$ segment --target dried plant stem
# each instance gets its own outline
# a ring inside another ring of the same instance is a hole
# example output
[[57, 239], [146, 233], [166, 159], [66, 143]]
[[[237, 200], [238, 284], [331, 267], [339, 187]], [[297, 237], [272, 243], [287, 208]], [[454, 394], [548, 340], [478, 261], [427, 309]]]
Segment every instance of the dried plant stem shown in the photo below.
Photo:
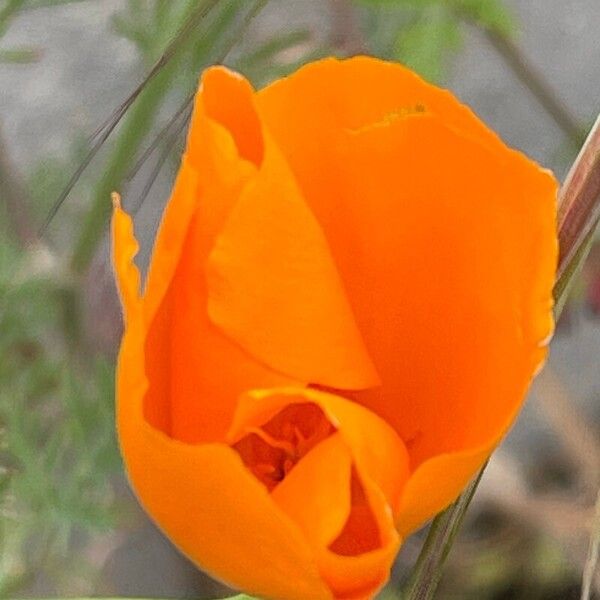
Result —
[[[558, 219], [559, 223], [560, 254], [557, 278], [557, 288], [560, 283], [565, 286], [569, 283], [567, 275], [569, 270], [578, 261], [574, 260], [585, 240], [595, 229], [600, 217], [600, 120], [599, 116], [566, 179], [561, 194]], [[559, 293], [563, 289], [558, 287]]]
[[[562, 188], [559, 200], [558, 229], [560, 251], [557, 278], [554, 290], [557, 318], [564, 305], [564, 301], [574, 277], [585, 258], [590, 245], [590, 241], [600, 218], [600, 116], [573, 165]], [[434, 519], [415, 568], [406, 596], [406, 600], [430, 600], [434, 594], [440, 579], [443, 566], [483, 472], [484, 466], [456, 502]], [[596, 546], [591, 549], [593, 561], [598, 550]], [[600, 534], [596, 534], [593, 539], [598, 538]]]
[[600, 490], [598, 494], [595, 507], [595, 512], [593, 520], [588, 552], [583, 575], [583, 580], [581, 596], [581, 600], [590, 600], [592, 587], [594, 580], [600, 554]]

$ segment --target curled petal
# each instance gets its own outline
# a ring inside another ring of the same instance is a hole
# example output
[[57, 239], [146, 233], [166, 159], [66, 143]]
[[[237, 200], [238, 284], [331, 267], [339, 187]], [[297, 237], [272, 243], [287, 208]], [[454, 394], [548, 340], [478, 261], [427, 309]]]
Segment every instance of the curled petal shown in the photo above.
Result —
[[[173, 193], [165, 211], [152, 256], [143, 302], [145, 341], [137, 360], [143, 363], [149, 386], [144, 399], [144, 415], [156, 428], [180, 440], [190, 442], [222, 440], [227, 429], [239, 394], [248, 388], [298, 383], [295, 379], [274, 372], [255, 360], [219, 331], [210, 321], [207, 314], [208, 296], [205, 267], [209, 253], [229, 213], [256, 172], [256, 166], [252, 161], [260, 150], [260, 137], [249, 143], [252, 113], [236, 112], [232, 108], [246, 102], [251, 89], [246, 81], [221, 67], [206, 71], [196, 100], [187, 150], [183, 158]], [[248, 145], [239, 149], [242, 131]], [[221, 96], [228, 101], [219, 105], [214, 99]]]
[[336, 395], [309, 388], [304, 389], [290, 387], [249, 391], [241, 398], [227, 439], [232, 443], [239, 439], [249, 427], [258, 427], [270, 419], [285, 407], [292, 404], [311, 403], [320, 407], [330, 421], [338, 430], [351, 452], [361, 477], [372, 480], [382, 491], [387, 501], [394, 511], [397, 509], [401, 493], [408, 475], [408, 456], [404, 443], [387, 423], [376, 415], [358, 404]]
[[332, 543], [342, 530], [350, 512], [351, 505], [350, 490], [352, 457], [348, 448], [340, 434], [335, 434], [312, 449], [272, 492], [273, 499], [300, 527], [313, 547], [326, 547]]
[[[403, 538], [398, 533], [393, 524], [393, 517], [385, 498], [380, 490], [368, 481], [362, 481], [363, 493], [368, 504], [370, 517], [374, 522], [380, 537], [376, 548], [363, 553], [335, 552], [330, 548], [322, 550], [318, 555], [318, 562], [321, 574], [332, 590], [336, 600], [371, 600], [388, 580], [390, 571]], [[357, 524], [364, 536], [365, 524], [360, 520]]]
[[213, 322], [250, 354], [273, 369], [298, 380], [343, 389], [365, 389], [379, 384], [379, 378], [366, 350], [324, 235], [297, 188], [294, 178], [275, 146], [267, 139], [265, 158], [255, 178], [247, 185], [229, 216], [210, 254], [207, 267], [209, 292], [208, 311]]
[[[272, 498], [300, 527], [312, 548], [322, 577], [331, 588], [336, 599], [371, 598], [386, 581], [401, 539], [394, 526], [394, 512], [408, 475], [408, 458], [403, 443], [386, 423], [364, 408], [341, 397], [311, 389], [284, 388], [248, 392], [241, 400], [228, 439], [244, 455], [247, 466], [269, 461], [282, 479], [271, 491]], [[242, 447], [240, 442], [257, 433], [273, 448], [283, 448], [283, 455], [258, 453], [247, 446]], [[305, 455], [300, 456], [296, 445], [287, 440], [301, 439], [315, 431], [322, 434]], [[324, 431], [314, 413], [312, 406], [318, 406], [335, 431]], [[284, 475], [285, 455], [299, 457], [297, 464], [290, 464]], [[281, 415], [287, 415], [287, 420], [281, 420]]]

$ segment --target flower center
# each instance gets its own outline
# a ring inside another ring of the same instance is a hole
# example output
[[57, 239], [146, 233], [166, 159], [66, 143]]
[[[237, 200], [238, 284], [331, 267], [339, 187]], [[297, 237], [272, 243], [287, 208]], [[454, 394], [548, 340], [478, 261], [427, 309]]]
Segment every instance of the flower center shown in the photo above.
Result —
[[336, 431], [321, 409], [314, 404], [308, 403], [288, 405], [260, 427], [247, 427], [247, 434], [231, 447], [237, 451], [245, 465], [270, 491], [281, 482], [294, 467], [309, 451]]

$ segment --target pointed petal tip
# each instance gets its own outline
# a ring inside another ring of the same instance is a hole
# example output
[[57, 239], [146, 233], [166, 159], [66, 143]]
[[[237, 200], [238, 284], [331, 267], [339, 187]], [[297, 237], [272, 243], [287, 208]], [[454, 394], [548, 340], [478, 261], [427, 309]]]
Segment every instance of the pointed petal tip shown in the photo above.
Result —
[[115, 191], [114, 190], [111, 194], [111, 199], [112, 205], [114, 210], [121, 209], [121, 198], [120, 194]]

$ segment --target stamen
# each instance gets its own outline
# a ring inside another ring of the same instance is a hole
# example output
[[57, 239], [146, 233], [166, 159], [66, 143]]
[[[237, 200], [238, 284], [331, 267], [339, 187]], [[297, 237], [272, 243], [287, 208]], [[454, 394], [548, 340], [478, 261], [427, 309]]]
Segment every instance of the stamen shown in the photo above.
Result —
[[232, 446], [239, 453], [245, 465], [262, 484], [270, 491], [278, 485], [304, 456], [336, 430], [319, 407], [310, 403], [288, 405], [261, 427], [249, 426], [245, 429], [246, 435]]
[[253, 433], [255, 434], [268, 444], [274, 448], [280, 449], [290, 456], [295, 456], [295, 449], [292, 443], [287, 441], [275, 438], [267, 433], [263, 429], [254, 427], [248, 427], [246, 431], [249, 433]]

